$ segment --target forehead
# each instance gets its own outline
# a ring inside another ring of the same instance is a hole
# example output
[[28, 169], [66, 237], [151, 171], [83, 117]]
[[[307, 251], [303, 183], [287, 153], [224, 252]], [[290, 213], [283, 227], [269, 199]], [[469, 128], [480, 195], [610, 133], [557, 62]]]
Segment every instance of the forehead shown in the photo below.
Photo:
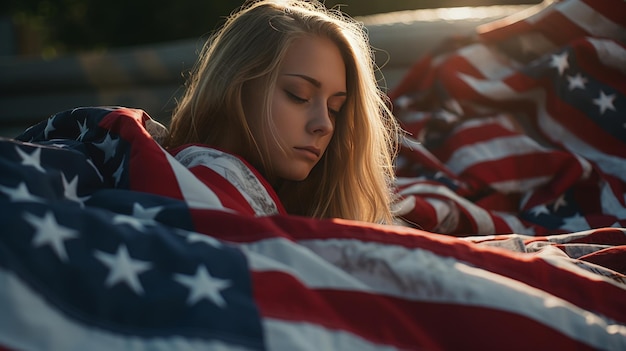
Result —
[[308, 76], [320, 82], [323, 88], [338, 91], [346, 91], [346, 72], [345, 63], [338, 47], [333, 41], [325, 37], [313, 36], [306, 36], [297, 39], [291, 44], [287, 51], [279, 69], [279, 74], [295, 74]]

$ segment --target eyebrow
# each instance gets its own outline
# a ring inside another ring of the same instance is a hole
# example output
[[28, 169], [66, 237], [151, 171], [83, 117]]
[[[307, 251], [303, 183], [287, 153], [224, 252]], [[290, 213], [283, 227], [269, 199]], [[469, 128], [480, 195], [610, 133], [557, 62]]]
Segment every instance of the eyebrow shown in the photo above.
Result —
[[[306, 80], [317, 88], [321, 88], [322, 84], [321, 82], [309, 76], [301, 74], [291, 74], [287, 73], [284, 75], [288, 76], [297, 77]], [[332, 95], [334, 96], [347, 96], [347, 92], [339, 92], [334, 94]]]

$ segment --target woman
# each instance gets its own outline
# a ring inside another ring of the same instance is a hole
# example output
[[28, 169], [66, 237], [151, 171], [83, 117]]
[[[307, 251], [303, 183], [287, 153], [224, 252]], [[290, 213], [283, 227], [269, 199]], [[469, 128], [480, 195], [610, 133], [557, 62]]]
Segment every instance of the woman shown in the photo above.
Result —
[[241, 157], [259, 171], [272, 186], [288, 213], [319, 218], [341, 218], [381, 223], [392, 223], [390, 207], [393, 197], [390, 189], [394, 174], [392, 164], [397, 142], [398, 128], [376, 83], [372, 53], [362, 26], [334, 11], [327, 10], [317, 2], [291, 1], [255, 1], [248, 3], [238, 12], [230, 17], [225, 24], [207, 43], [188, 84], [187, 90], [173, 115], [166, 147], [172, 150], [187, 144], [203, 144]]

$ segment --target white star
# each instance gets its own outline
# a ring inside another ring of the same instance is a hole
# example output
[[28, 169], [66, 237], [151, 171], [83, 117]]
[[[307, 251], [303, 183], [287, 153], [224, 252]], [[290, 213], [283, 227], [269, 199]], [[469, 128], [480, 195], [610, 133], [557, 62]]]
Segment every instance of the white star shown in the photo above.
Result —
[[533, 215], [537, 217], [538, 216], [541, 214], [549, 214], [549, 211], [546, 205], [540, 205], [531, 209], [530, 211]]
[[186, 237], [187, 238], [187, 242], [192, 243], [201, 242], [217, 248], [222, 247], [222, 243], [218, 240], [213, 237], [207, 235], [194, 232], [184, 232], [180, 231], [179, 234]]
[[125, 245], [121, 244], [118, 248], [115, 255], [100, 251], [96, 251], [94, 256], [110, 269], [105, 283], [107, 287], [111, 287], [120, 282], [125, 283], [138, 295], [143, 294], [144, 290], [139, 280], [138, 276], [152, 267], [151, 263], [146, 261], [138, 260], [131, 258]]
[[567, 202], [564, 195], [562, 195], [554, 202], [553, 206], [553, 210], [556, 211], [562, 206], [567, 206], [568, 203]]
[[79, 203], [81, 207], [84, 207], [84, 203], [90, 196], [84, 197], [79, 197], [77, 193], [78, 175], [76, 175], [69, 183], [67, 180], [63, 172], [61, 172], [62, 179], [64, 190], [64, 196], [69, 200]]
[[580, 73], [577, 73], [576, 76], [572, 76], [568, 75], [567, 77], [569, 85], [568, 88], [571, 91], [577, 88], [584, 89], [585, 89], [585, 84], [587, 83], [587, 79], [583, 77]]
[[29, 191], [27, 187], [25, 182], [20, 182], [16, 188], [11, 188], [0, 185], [0, 191], [7, 195], [13, 202], [44, 202], [43, 198], [32, 195]]
[[51, 117], [49, 118], [48, 118], [46, 126], [44, 130], [44, 135], [47, 140], [48, 138], [49, 133], [57, 129], [53, 126], [54, 118], [55, 117]]
[[113, 157], [116, 151], [117, 146], [119, 142], [119, 140], [117, 139], [113, 140], [108, 132], [105, 138], [102, 142], [98, 143], [94, 143], [94, 147], [95, 146], [104, 152], [105, 156], [104, 157], [104, 163], [106, 163], [109, 159]]
[[96, 173], [101, 182], [105, 180], [104, 179], [102, 175], [97, 167], [90, 158], [86, 162], [91, 166]]
[[159, 206], [148, 208], [144, 208], [141, 204], [137, 203], [134, 203], [133, 208], [133, 217], [150, 220], [154, 220], [155, 217], [160, 213], [163, 208], [163, 206]]
[[54, 215], [51, 211], [45, 213], [44, 217], [38, 217], [29, 213], [24, 214], [24, 219], [35, 228], [36, 232], [34, 238], [33, 236], [32, 244], [37, 247], [45, 245], [50, 245], [53, 250], [62, 261], [67, 261], [67, 255], [64, 244], [65, 240], [76, 238], [78, 237], [78, 232], [70, 228], [59, 225]]
[[118, 186], [122, 176], [124, 168], [125, 158], [123, 158], [119, 166], [115, 172], [113, 174], [115, 181], [115, 186]]
[[599, 106], [600, 110], [600, 114], [604, 114], [604, 113], [607, 109], [615, 111], [616, 110], [613, 104], [613, 100], [614, 100], [616, 96], [615, 94], [607, 95], [602, 91], [600, 91], [600, 96], [597, 98], [593, 100], [593, 103], [598, 106]]
[[206, 267], [202, 265], [198, 267], [194, 276], [179, 274], [175, 274], [174, 279], [191, 290], [186, 304], [193, 305], [204, 298], [208, 299], [218, 306], [223, 308], [226, 307], [226, 303], [220, 291], [226, 289], [231, 286], [231, 282], [227, 280], [212, 277], [207, 270]]
[[585, 217], [581, 216], [578, 212], [574, 216], [563, 219], [563, 224], [561, 228], [572, 232], [581, 231], [590, 229], [589, 223], [587, 222]]
[[550, 66], [553, 67], [557, 68], [559, 72], [559, 75], [562, 75], [565, 70], [569, 67], [568, 60], [568, 53], [566, 52], [562, 52], [564, 53], [551, 55], [551, 59]]
[[135, 230], [142, 231], [145, 229], [145, 225], [149, 223], [148, 222], [144, 220], [130, 216], [121, 214], [117, 214], [112, 218], [112, 223], [117, 225], [120, 224], [127, 224], [134, 228]]
[[85, 119], [81, 125], [80, 121], [77, 121], [79, 127], [80, 133], [77, 139], [77, 140], [82, 141], [84, 137], [89, 130], [86, 126], [87, 120]]
[[37, 148], [30, 154], [25, 152], [20, 148], [16, 146], [16, 150], [19, 155], [22, 159], [21, 164], [25, 166], [31, 166], [41, 172], [45, 173], [45, 171], [41, 165], [41, 149]]

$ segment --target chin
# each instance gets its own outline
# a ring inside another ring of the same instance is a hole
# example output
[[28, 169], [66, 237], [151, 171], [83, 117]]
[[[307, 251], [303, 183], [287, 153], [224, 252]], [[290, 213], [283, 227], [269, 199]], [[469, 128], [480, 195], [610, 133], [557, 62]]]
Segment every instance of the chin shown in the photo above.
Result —
[[305, 172], [307, 173], [303, 173], [291, 174], [287, 177], [283, 178], [293, 181], [302, 181], [308, 178], [310, 172]]

